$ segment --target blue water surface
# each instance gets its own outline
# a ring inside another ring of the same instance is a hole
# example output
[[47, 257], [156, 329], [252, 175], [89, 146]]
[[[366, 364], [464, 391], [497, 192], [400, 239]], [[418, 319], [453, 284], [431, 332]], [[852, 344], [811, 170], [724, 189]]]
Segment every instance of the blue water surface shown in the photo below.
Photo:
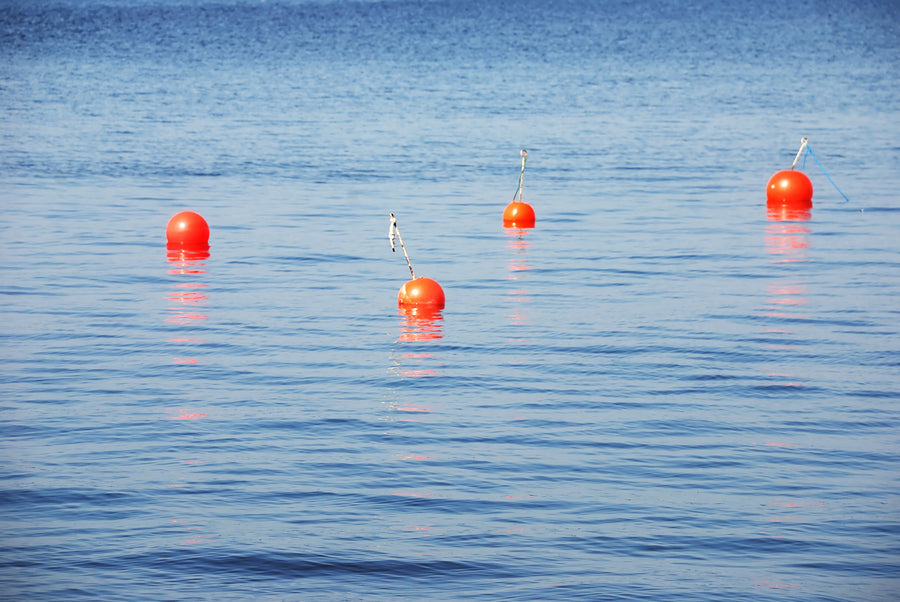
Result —
[[[0, 269], [2, 360], [0, 364], [0, 596], [6, 599], [433, 600], [889, 600], [900, 592], [900, 338], [900, 203], [900, 11], [892, 1], [803, 0], [792, 2], [369, 0], [7, 0], [0, 2]], [[804, 136], [816, 155], [797, 163], [814, 184], [813, 209], [804, 215], [766, 211], [765, 185], [776, 171], [790, 168]], [[440, 282], [448, 299], [442, 311], [413, 314], [397, 308], [397, 291], [411, 274], [387, 238], [390, 212], [395, 213], [413, 269]], [[209, 254], [166, 252], [166, 223], [184, 209], [201, 212], [211, 227]], [[538, 213], [534, 229], [503, 228], [501, 216], [519, 181], [522, 148], [529, 150], [523, 197]]]

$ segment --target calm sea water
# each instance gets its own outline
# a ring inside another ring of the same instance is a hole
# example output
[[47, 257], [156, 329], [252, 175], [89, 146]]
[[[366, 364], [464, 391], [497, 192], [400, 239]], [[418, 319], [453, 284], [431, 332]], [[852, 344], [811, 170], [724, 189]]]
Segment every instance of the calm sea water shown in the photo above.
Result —
[[[900, 106], [900, 9], [891, 1], [645, 2], [170, 0], [0, 1], [0, 243], [3, 304], [0, 421], [0, 595], [7, 599], [300, 599], [889, 600], [900, 593], [900, 254]], [[774, 171], [789, 168], [805, 135], [814, 151], [802, 165], [816, 189], [807, 219], [779, 219], [765, 211], [765, 185]], [[440, 281], [448, 298], [444, 311], [419, 317], [398, 312], [396, 294], [410, 272], [388, 242], [388, 213], [394, 211], [415, 271]], [[210, 257], [166, 255], [165, 225], [184, 208], [202, 213], [212, 227]], [[529, 149], [524, 195], [538, 215], [534, 230], [503, 230], [500, 217], [518, 184], [521, 148]]]

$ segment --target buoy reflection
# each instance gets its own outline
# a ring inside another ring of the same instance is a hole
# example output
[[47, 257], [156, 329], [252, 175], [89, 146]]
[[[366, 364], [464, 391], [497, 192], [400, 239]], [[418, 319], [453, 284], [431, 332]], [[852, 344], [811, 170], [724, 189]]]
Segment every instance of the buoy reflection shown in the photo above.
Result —
[[[777, 497], [764, 504], [768, 516], [765, 526], [760, 526], [759, 535], [775, 539], [783, 539], [793, 531], [793, 525], [803, 525], [808, 526], [815, 525], [816, 518], [825, 506], [825, 502], [798, 500], [784, 500]], [[768, 443], [764, 445], [782, 448], [777, 451], [769, 452], [783, 454], [789, 453], [794, 444], [782, 445]], [[772, 585], [768, 587], [787, 587], [785, 586]]]
[[508, 265], [509, 274], [508, 279], [517, 285], [508, 292], [508, 298], [513, 304], [512, 310], [509, 316], [512, 325], [530, 325], [530, 319], [524, 308], [529, 300], [528, 293], [524, 283], [527, 272], [533, 269], [528, 260], [528, 250], [531, 244], [527, 238], [531, 230], [520, 229], [505, 229], [507, 237], [506, 246], [511, 252]]
[[808, 253], [809, 243], [807, 236], [811, 231], [807, 225], [791, 222], [775, 222], [767, 225], [765, 237], [765, 244], [774, 264], [775, 263], [804, 262], [808, 260]]
[[[808, 261], [809, 242], [808, 237], [811, 231], [806, 224], [781, 220], [767, 223], [765, 238], [765, 244], [774, 264], [801, 263]], [[806, 283], [793, 276], [789, 278], [777, 280], [767, 285], [767, 316], [776, 317], [799, 317], [789, 311], [808, 304]]]
[[[401, 306], [398, 311], [398, 315], [402, 316], [398, 342], [405, 345], [414, 343], [425, 344], [440, 340], [443, 335], [442, 331], [443, 321], [442, 310], [434, 307], [425, 306], [415, 307], [405, 307]], [[393, 366], [389, 369], [394, 374], [405, 377], [420, 377], [437, 376], [441, 374], [443, 364], [434, 354], [420, 347], [393, 350], [391, 354]], [[406, 405], [401, 408], [394, 408], [404, 411], [428, 411], [417, 407], [413, 409]]]
[[[209, 316], [201, 310], [208, 300], [205, 283], [195, 281], [197, 276], [207, 273], [206, 260], [211, 256], [208, 250], [171, 249], [167, 249], [167, 260], [171, 265], [168, 273], [175, 276], [187, 278], [188, 282], [177, 282], [167, 294], [165, 299], [169, 302], [168, 315], [163, 321], [181, 326], [205, 322]], [[189, 365], [202, 363], [195, 357], [187, 357], [179, 355], [173, 358], [172, 363]], [[171, 337], [169, 342], [188, 343], [202, 343], [201, 339], [189, 336]]]
[[398, 314], [404, 317], [400, 329], [399, 342], [415, 342], [442, 339], [442, 324], [443, 318], [441, 309], [426, 306], [412, 307], [403, 306], [399, 308]]
[[167, 252], [167, 260], [176, 265], [168, 272], [173, 275], [192, 274], [199, 274], [206, 273], [205, 267], [205, 262], [210, 256], [209, 250], [203, 250], [169, 249]]
[[201, 291], [193, 289], [198, 289], [206, 287], [208, 285], [197, 283], [184, 283], [176, 285], [177, 290], [171, 293], [167, 297], [168, 300], [185, 304], [199, 304], [204, 302], [209, 297]]
[[[198, 526], [191, 526], [187, 521], [183, 521], [172, 519], [171, 521], [172, 527], [178, 530], [175, 532], [180, 534], [180, 540], [177, 545], [186, 546], [194, 546], [210, 544], [216, 539], [220, 538], [222, 534], [215, 534], [209, 535], [202, 533], [202, 527]], [[171, 484], [170, 487], [177, 488], [186, 487], [184, 483]]]
[[790, 321], [807, 317], [802, 312], [809, 304], [807, 284], [803, 275], [803, 264], [809, 260], [809, 239], [810, 229], [801, 213], [788, 213], [784, 208], [774, 213], [770, 208], [769, 219], [765, 231], [765, 245], [777, 277], [767, 284], [765, 292], [765, 306], [760, 315], [766, 318], [767, 325], [762, 328], [761, 335], [764, 348], [772, 352], [774, 363], [763, 377], [767, 386], [790, 387], [806, 387], [805, 377], [794, 372], [793, 358], [803, 338]]
[[767, 219], [770, 221], [807, 221], [811, 219], [811, 213], [810, 208], [786, 204], [769, 204], [767, 207]]
[[197, 321], [204, 321], [208, 318], [207, 314], [194, 310], [193, 307], [205, 304], [208, 297], [201, 289], [207, 285], [196, 283], [182, 283], [175, 286], [176, 290], [171, 292], [166, 297], [167, 301], [181, 305], [173, 305], [168, 308], [170, 315], [164, 320], [167, 322], [184, 325]]

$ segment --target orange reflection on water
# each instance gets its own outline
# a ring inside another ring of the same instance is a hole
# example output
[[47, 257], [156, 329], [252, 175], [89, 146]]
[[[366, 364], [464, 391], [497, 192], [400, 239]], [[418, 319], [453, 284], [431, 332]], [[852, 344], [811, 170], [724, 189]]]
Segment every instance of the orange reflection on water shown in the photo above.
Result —
[[506, 248], [516, 252], [511, 256], [508, 267], [511, 273], [509, 277], [512, 281], [520, 278], [517, 272], [526, 271], [533, 269], [528, 263], [528, 255], [527, 251], [531, 244], [527, 237], [531, 231], [523, 229], [506, 229], [505, 232], [507, 237]]
[[[204, 410], [194, 411], [187, 409], [180, 409], [178, 415], [169, 417], [174, 420], [194, 420], [201, 419], [207, 417], [208, 410]], [[168, 409], [166, 413], [171, 413]]]
[[[417, 343], [421, 344], [430, 343], [440, 340], [443, 336], [443, 317], [441, 308], [422, 306], [399, 306], [398, 315], [402, 317], [399, 330], [398, 343], [405, 344]], [[423, 351], [402, 353], [398, 351], [392, 352], [393, 366], [389, 369], [392, 373], [400, 376], [417, 378], [424, 377], [433, 377], [442, 374], [439, 369], [442, 365], [432, 353]], [[392, 409], [403, 411], [423, 411], [427, 413], [427, 409], [411, 408], [396, 408]], [[437, 368], [433, 367], [437, 361]]]
[[786, 373], [772, 372], [768, 374], [771, 377], [775, 377], [791, 379], [780, 383], [778, 383], [782, 386], [805, 386], [807, 383], [796, 379], [798, 378], [798, 375]]
[[175, 268], [169, 270], [169, 274], [199, 274], [206, 273], [205, 266], [205, 260], [209, 258], [210, 254], [208, 250], [200, 251], [194, 251], [181, 249], [167, 251], [167, 260], [172, 263], [176, 264]]
[[402, 527], [402, 531], [410, 532], [414, 532], [421, 533], [423, 537], [428, 537], [431, 535], [428, 532], [430, 528], [434, 524], [430, 524], [425, 526], [413, 525]]
[[185, 531], [192, 532], [187, 534], [185, 538], [179, 542], [179, 545], [194, 545], [211, 543], [211, 540], [216, 539], [221, 537], [221, 534], [205, 535], [201, 532], [202, 528], [198, 526], [190, 527], [187, 523], [173, 519], [171, 523], [176, 526]]
[[417, 377], [423, 377], [436, 376], [440, 374], [440, 371], [433, 369], [425, 369], [421, 370], [406, 370], [401, 372], [404, 376]]
[[[512, 325], [517, 326], [532, 325], [530, 317], [526, 311], [517, 306], [516, 306], [508, 316]], [[527, 298], [521, 297], [511, 299], [514, 302], [523, 303], [527, 301]], [[528, 340], [526, 339], [522, 339], [522, 343]]]
[[809, 242], [806, 237], [811, 231], [806, 225], [787, 222], [776, 222], [767, 225], [766, 230], [765, 243], [769, 253], [773, 256], [772, 263], [803, 262], [808, 261], [808, 254]]
[[182, 358], [176, 357], [172, 359], [174, 364], [196, 364], [201, 362], [196, 358]]
[[[184, 306], [203, 305], [209, 297], [201, 291], [193, 289], [205, 288], [206, 284], [194, 283], [181, 283], [176, 285], [176, 290], [169, 293], [165, 298], [170, 301]], [[205, 314], [194, 311], [188, 311], [182, 307], [176, 306], [167, 308], [174, 314], [164, 320], [165, 321], [182, 325], [188, 324], [195, 321], [204, 321], [209, 317]]]
[[[414, 416], [422, 416], [422, 418], [427, 418], [427, 416], [430, 412], [429, 408], [406, 405], [401, 406], [395, 403], [391, 403], [388, 408], [392, 412], [402, 412], [411, 416], [408, 418], [396, 419], [403, 422], [420, 422], [423, 420]], [[425, 371], [403, 371], [399, 373], [405, 376], [422, 376], [424, 375], [419, 373]]]
[[[519, 229], [506, 229], [505, 232], [507, 237], [506, 248], [514, 252], [510, 255], [508, 267], [509, 273], [508, 279], [512, 281], [524, 281], [525, 272], [533, 269], [528, 260], [528, 250], [531, 244], [527, 237], [531, 234], [531, 230]], [[508, 300], [514, 304], [511, 312], [508, 316], [513, 325], [531, 325], [530, 318], [524, 308], [529, 300], [528, 291], [520, 284], [516, 289], [508, 292]]]
[[777, 221], [781, 222], [790, 221], [807, 221], [811, 219], [811, 211], [809, 208], [795, 207], [788, 204], [767, 204], [767, 217], [768, 221]]
[[767, 286], [767, 293], [769, 297], [766, 301], [766, 307], [767, 311], [763, 315], [774, 317], [786, 317], [791, 318], [804, 317], [800, 314], [791, 313], [789, 310], [796, 309], [808, 304], [809, 302], [806, 296], [807, 291], [807, 287], [803, 284], [791, 281], [792, 282], [784, 282], [774, 283]]
[[[773, 516], [768, 517], [767, 522], [769, 526], [773, 526], [777, 524], [790, 525], [809, 522], [809, 518], [796, 512], [804, 513], [810, 512], [812, 508], [817, 508], [824, 507], [825, 503], [813, 502], [781, 501], [781, 499], [776, 498], [763, 505], [773, 511]], [[775, 533], [767, 531], [759, 531], [760, 534], [780, 539], [784, 539], [785, 535]]]
[[[401, 369], [398, 367], [396, 371], [400, 374], [404, 376], [418, 377], [433, 376], [440, 374], [439, 370], [432, 368]], [[408, 360], [412, 359], [417, 365], [423, 365], [427, 361], [431, 361], [435, 359], [433, 355], [429, 353], [422, 353], [420, 354], [404, 354], [401, 356], [404, 360]], [[402, 408], [393, 408], [398, 411], [419, 412], [427, 412], [429, 409], [404, 407]]]
[[[166, 295], [166, 300], [173, 304], [168, 307], [169, 315], [163, 321], [183, 326], [208, 320], [208, 315], [197, 310], [208, 301], [208, 296], [205, 291], [207, 284], [196, 282], [180, 282], [174, 285], [174, 289]], [[169, 274], [180, 276], [195, 276], [206, 273], [205, 262], [210, 255], [208, 250], [168, 249], [167, 254], [167, 261], [175, 265], [174, 269], [169, 269]], [[175, 356], [172, 361], [175, 364], [196, 364], [200, 363], [197, 358]], [[169, 342], [184, 343], [191, 342], [204, 343], [200, 339], [188, 336], [170, 338]]]
[[415, 342], [442, 339], [442, 310], [428, 307], [399, 307], [398, 314], [404, 317], [400, 330], [399, 342]]
[[394, 411], [417, 412], [429, 412], [428, 408], [413, 407], [406, 405], [401, 407], [393, 407]]
[[[765, 244], [774, 264], [793, 263], [800, 263], [808, 261], [809, 242], [808, 237], [811, 231], [808, 225], [791, 220], [801, 220], [809, 219], [807, 210], [779, 207], [775, 208], [769, 207], [769, 222], [766, 226]], [[777, 281], [768, 285], [767, 312], [762, 315], [781, 318], [803, 317], [789, 312], [789, 310], [808, 304], [806, 284], [792, 279], [786, 281]]]
[[[195, 321], [203, 321], [208, 319], [208, 315], [196, 312], [185, 312], [181, 311], [165, 319], [165, 321], [182, 325], [188, 324]], [[170, 308], [170, 310], [174, 310], [176, 308]]]
[[806, 290], [804, 286], [792, 283], [788, 284], [783, 284], [769, 285], [768, 289], [770, 294], [774, 295], [776, 298], [771, 300], [771, 302], [779, 304], [796, 305], [800, 305], [808, 303], [808, 299], [799, 296], [805, 294]]
[[204, 292], [195, 290], [184, 290], [187, 289], [197, 289], [204, 288], [208, 285], [199, 283], [182, 283], [176, 285], [177, 290], [170, 293], [166, 298], [171, 301], [186, 304], [196, 304], [203, 303], [208, 297]]

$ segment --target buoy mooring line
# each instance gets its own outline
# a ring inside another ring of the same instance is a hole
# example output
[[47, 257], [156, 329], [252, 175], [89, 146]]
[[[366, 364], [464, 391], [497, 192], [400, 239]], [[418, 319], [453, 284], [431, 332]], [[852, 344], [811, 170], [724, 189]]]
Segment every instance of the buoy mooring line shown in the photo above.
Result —
[[[793, 170], [804, 150], [811, 156], [822, 171], [825, 176], [843, 198], [845, 202], [849, 202], [849, 198], [842, 192], [832, 179], [816, 156], [812, 149], [808, 143], [808, 137], [801, 138], [801, 146], [791, 168]], [[806, 159], [806, 155], [803, 155], [803, 162], [801, 166], [801, 169], [805, 168]]]
[[393, 213], [390, 213], [390, 223], [389, 236], [393, 253], [395, 249], [395, 236], [399, 242], [408, 266], [412, 279], [405, 283], [398, 292], [398, 307], [414, 310], [426, 309], [430, 311], [442, 309], [445, 304], [445, 295], [439, 283], [427, 277], [416, 277], [407, 252], [398, 228], [396, 219]]
[[416, 278], [415, 274], [411, 265], [411, 263], [397, 225], [397, 221], [393, 213], [390, 213], [390, 225], [389, 236], [391, 244], [392, 252], [395, 252], [395, 235], [399, 242], [410, 271], [412, 279]]

